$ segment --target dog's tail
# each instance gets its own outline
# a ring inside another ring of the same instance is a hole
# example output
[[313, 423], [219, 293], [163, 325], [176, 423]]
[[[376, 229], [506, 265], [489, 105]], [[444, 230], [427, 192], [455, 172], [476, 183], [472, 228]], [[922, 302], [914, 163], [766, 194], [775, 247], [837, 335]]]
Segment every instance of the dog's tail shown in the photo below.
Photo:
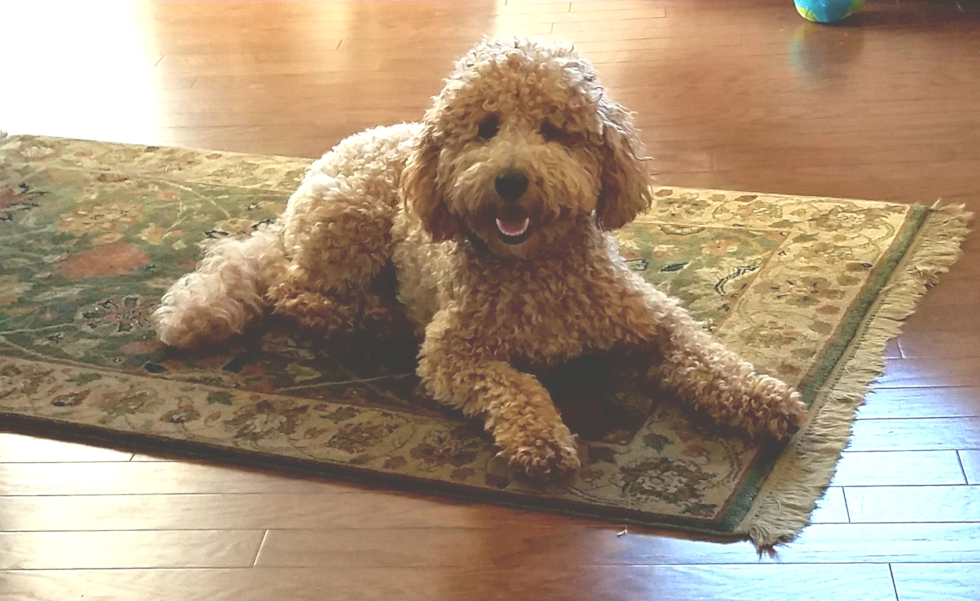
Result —
[[275, 223], [271, 226], [263, 225], [247, 238], [231, 238], [223, 239], [212, 245], [196, 271], [183, 277], [163, 296], [160, 307], [152, 314], [152, 322], [161, 341], [170, 346], [187, 349], [221, 341], [244, 330], [247, 325], [263, 316], [265, 308], [265, 293], [276, 273], [281, 273], [285, 260], [279, 228]]

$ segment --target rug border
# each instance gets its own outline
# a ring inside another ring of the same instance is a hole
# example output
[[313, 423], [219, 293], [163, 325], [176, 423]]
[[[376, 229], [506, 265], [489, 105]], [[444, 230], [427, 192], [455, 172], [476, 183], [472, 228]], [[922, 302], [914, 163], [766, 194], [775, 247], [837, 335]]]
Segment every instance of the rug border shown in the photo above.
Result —
[[842, 451], [849, 443], [857, 409], [863, 402], [872, 382], [884, 372], [884, 355], [887, 343], [901, 333], [903, 321], [912, 314], [918, 301], [962, 255], [961, 246], [967, 236], [972, 215], [963, 205], [943, 205], [938, 200], [931, 208], [921, 207], [924, 218], [919, 228], [913, 228], [912, 240], [899, 251], [895, 266], [857, 327], [852, 340], [827, 378], [827, 382], [815, 395], [814, 402], [819, 404], [809, 423], [777, 461], [748, 513], [735, 532], [748, 537], [761, 549], [792, 541], [809, 522], [812, 511], [830, 484]]
[[[808, 423], [821, 409], [821, 397], [827, 393], [827, 385], [866, 322], [873, 316], [872, 310], [889, 280], [893, 278], [902, 260], [913, 247], [931, 209], [922, 205], [916, 204], [908, 207], [898, 236], [882, 254], [883, 259], [875, 268], [868, 283], [848, 309], [848, 314], [822, 351], [822, 358], [799, 387], [801, 398], [809, 410]], [[765, 485], [783, 454], [796, 445], [802, 434], [785, 443], [778, 454], [770, 453], [758, 457], [727, 512], [716, 521], [730, 532], [739, 532], [739, 526], [751, 512], [764, 492]]]

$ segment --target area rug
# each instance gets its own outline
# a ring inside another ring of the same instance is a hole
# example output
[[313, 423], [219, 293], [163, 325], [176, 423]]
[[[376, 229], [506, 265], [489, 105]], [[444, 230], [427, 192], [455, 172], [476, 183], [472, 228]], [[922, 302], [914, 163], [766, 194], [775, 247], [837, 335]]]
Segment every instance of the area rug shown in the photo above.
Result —
[[23, 136], [0, 141], [0, 423], [4, 429], [73, 437], [339, 477], [363, 478], [388, 485], [605, 519], [616, 525], [628, 523], [753, 540], [760, 546], [790, 539], [800, 531], [830, 479], [868, 384], [881, 370], [884, 347], [927, 286], [956, 260], [969, 218], [962, 208], [671, 188], [655, 189], [655, 208], [618, 234], [621, 250], [633, 270], [684, 302], [715, 335], [767, 372], [798, 386], [811, 410], [808, 425], [788, 444], [757, 444], [735, 432], [712, 426], [668, 397], [650, 399], [635, 390], [609, 366], [575, 366], [551, 381], [556, 398], [570, 396], [569, 422], [582, 407], [582, 469], [571, 479], [541, 484], [516, 475], [500, 458], [480, 427], [426, 399], [413, 373], [416, 347], [360, 338], [337, 344], [315, 339], [275, 322], [204, 354], [181, 354], [163, 347], [154, 337], [148, 318], [166, 287], [197, 263], [204, 240], [244, 234], [276, 217], [300, 179], [309, 160]]

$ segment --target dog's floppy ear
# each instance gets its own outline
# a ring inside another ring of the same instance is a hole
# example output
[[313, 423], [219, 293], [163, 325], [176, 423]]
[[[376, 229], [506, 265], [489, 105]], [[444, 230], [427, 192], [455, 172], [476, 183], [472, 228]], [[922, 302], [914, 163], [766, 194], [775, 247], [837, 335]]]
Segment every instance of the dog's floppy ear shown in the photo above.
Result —
[[601, 188], [596, 209], [597, 224], [605, 231], [621, 228], [652, 205], [649, 176], [646, 167], [640, 158], [642, 146], [634, 130], [630, 113], [624, 108], [603, 99], [600, 104], [603, 131]]
[[420, 219], [424, 228], [431, 236], [434, 241], [444, 241], [454, 238], [459, 232], [459, 226], [446, 205], [438, 185], [438, 162], [440, 150], [434, 135], [435, 128], [431, 121], [427, 120], [408, 159], [401, 176], [400, 186], [404, 202]]

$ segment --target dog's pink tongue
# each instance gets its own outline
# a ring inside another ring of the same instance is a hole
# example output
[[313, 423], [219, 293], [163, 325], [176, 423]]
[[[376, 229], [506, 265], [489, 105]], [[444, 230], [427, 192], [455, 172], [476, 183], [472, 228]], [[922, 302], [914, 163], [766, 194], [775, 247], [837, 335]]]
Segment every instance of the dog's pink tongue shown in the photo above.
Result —
[[499, 230], [504, 234], [508, 236], [518, 236], [524, 234], [527, 230], [531, 219], [527, 218], [516, 220], [508, 220], [497, 218], [496, 223]]

